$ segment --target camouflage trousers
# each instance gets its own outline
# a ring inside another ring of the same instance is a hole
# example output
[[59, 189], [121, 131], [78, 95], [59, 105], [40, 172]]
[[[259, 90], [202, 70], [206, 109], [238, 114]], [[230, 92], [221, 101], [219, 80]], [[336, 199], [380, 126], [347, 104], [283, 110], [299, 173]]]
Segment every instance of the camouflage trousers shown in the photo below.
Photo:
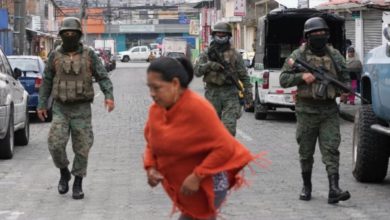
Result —
[[49, 150], [56, 167], [61, 168], [65, 168], [70, 164], [66, 152], [66, 146], [71, 135], [73, 151], [76, 154], [73, 161], [72, 174], [78, 176], [85, 177], [86, 175], [89, 151], [93, 143], [93, 134], [91, 120], [91, 104], [89, 103], [66, 104], [55, 102], [53, 105], [53, 119], [48, 139]]
[[332, 106], [330, 107], [317, 108], [317, 113], [311, 112], [312, 113], [302, 112], [296, 112], [297, 122], [296, 139], [299, 145], [299, 153], [302, 172], [311, 172], [314, 161], [313, 157], [317, 140], [318, 138], [320, 151], [322, 155], [322, 160], [325, 165], [328, 175], [338, 174], [339, 170], [339, 162], [340, 154], [338, 148], [341, 142], [339, 119], [337, 107]]
[[234, 137], [236, 133], [237, 120], [240, 116], [241, 112], [241, 106], [239, 102], [239, 98], [237, 89], [232, 85], [231, 86], [209, 87], [211, 86], [206, 87], [205, 97], [209, 100], [214, 107], [219, 117], [225, 126]]

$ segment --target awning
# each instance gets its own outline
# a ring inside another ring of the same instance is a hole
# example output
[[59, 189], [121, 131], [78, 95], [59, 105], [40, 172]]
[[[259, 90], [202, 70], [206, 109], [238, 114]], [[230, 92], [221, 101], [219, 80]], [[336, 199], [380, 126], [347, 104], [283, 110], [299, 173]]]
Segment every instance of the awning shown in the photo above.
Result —
[[57, 37], [57, 35], [49, 33], [47, 33], [35, 30], [29, 28], [25, 28], [27, 32], [28, 31], [29, 31], [33, 33], [38, 36], [42, 36], [46, 37], [55, 38]]
[[195, 8], [204, 8], [202, 7], [213, 8], [214, 6], [214, 0], [203, 0], [198, 2], [192, 7]]

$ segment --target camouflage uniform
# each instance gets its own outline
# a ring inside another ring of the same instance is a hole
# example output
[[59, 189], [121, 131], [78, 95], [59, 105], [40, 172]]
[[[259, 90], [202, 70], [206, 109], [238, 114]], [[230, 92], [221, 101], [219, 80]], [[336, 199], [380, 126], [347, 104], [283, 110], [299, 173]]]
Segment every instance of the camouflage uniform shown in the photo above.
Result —
[[[339, 164], [339, 152], [338, 148], [340, 143], [340, 134], [338, 113], [338, 109], [335, 98], [343, 92], [336, 88], [332, 85], [328, 85], [326, 98], [320, 98], [316, 96], [315, 91], [318, 84], [316, 81], [308, 86], [302, 78], [302, 72], [296, 72], [287, 62], [291, 57], [294, 61], [297, 58], [301, 58], [313, 65], [318, 67], [323, 66], [342, 82], [349, 82], [349, 75], [346, 69], [344, 57], [334, 48], [328, 46], [328, 53], [322, 57], [316, 56], [308, 49], [305, 44], [292, 53], [286, 60], [280, 76], [280, 83], [282, 87], [287, 87], [298, 86], [296, 101], [296, 108], [297, 124], [296, 137], [299, 147], [300, 162], [303, 173], [307, 172], [311, 172], [314, 160], [313, 159], [317, 138], [319, 141], [319, 145], [322, 156], [322, 160], [326, 167], [328, 175], [338, 174]], [[340, 70], [338, 74], [329, 55], [330, 54], [339, 67]]]
[[[209, 63], [208, 50], [205, 50], [200, 56], [195, 68], [195, 75], [199, 77], [203, 76], [203, 80], [206, 84], [205, 89], [205, 96], [213, 105], [225, 126], [233, 136], [235, 136], [237, 120], [240, 116], [241, 112], [241, 106], [239, 100], [238, 90], [231, 80], [226, 78], [226, 74], [221, 70], [216, 70], [217, 68], [210, 67], [207, 63]], [[244, 62], [240, 54], [235, 49], [231, 48], [223, 52], [220, 52], [220, 57], [223, 57], [226, 62], [230, 64], [233, 70], [237, 70], [234, 73], [243, 84], [246, 91], [252, 91], [252, 86], [244, 64]]]
[[91, 121], [91, 106], [94, 96], [92, 81], [92, 77], [95, 78], [104, 94], [106, 99], [113, 99], [113, 87], [111, 82], [104, 67], [94, 51], [80, 44], [79, 48], [75, 54], [70, 56], [63, 51], [62, 47], [58, 47], [50, 54], [46, 68], [42, 86], [40, 90], [39, 108], [45, 108], [49, 96], [52, 95], [54, 99], [53, 110], [53, 119], [48, 140], [49, 150], [56, 166], [61, 169], [67, 167], [69, 163], [66, 153], [66, 147], [70, 134], [72, 138], [73, 149], [75, 156], [73, 163], [72, 174], [76, 176], [85, 177], [86, 173], [89, 151], [93, 143], [93, 135]]

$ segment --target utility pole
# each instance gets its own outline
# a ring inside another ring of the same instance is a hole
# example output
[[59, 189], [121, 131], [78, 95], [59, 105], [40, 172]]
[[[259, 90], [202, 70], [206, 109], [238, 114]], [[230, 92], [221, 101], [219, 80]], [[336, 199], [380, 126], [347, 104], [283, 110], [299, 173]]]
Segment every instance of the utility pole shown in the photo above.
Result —
[[111, 0], [106, 0], [108, 1], [107, 4], [108, 10], [107, 8], [107, 13], [108, 27], [109, 39], [111, 39], [111, 23], [112, 15], [111, 4]]
[[82, 27], [84, 35], [84, 43], [87, 44], [87, 33], [86, 29], [87, 25], [87, 20], [85, 18], [87, 17], [86, 13], [86, 9], [88, 6], [88, 1], [86, 0], [81, 0], [80, 9], [80, 20], [82, 24]]
[[26, 0], [15, 0], [14, 5], [14, 27], [15, 41], [15, 53], [19, 55], [23, 55], [24, 53], [25, 32], [25, 17], [24, 17], [26, 13]]

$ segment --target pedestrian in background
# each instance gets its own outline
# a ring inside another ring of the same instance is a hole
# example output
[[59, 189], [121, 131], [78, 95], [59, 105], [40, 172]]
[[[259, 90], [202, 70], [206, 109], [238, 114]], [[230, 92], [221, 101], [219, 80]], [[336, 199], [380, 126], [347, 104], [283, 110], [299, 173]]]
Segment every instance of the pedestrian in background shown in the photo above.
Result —
[[42, 45], [40, 47], [39, 55], [43, 61], [46, 61], [47, 60], [47, 56], [45, 47], [46, 46]]
[[[358, 57], [356, 55], [355, 50], [352, 46], [347, 49], [347, 60], [346, 58], [347, 67], [351, 80], [351, 87], [355, 92], [359, 92], [360, 94], [360, 81], [362, 70], [362, 64]], [[348, 100], [350, 104], [354, 105], [355, 98], [355, 94], [351, 93], [348, 98]]]
[[341, 96], [341, 100], [345, 100], [348, 94], [343, 93], [331, 84], [327, 85], [325, 97], [317, 96], [316, 90], [320, 85], [311, 72], [304, 72], [299, 68], [293, 68], [290, 61], [294, 62], [298, 58], [304, 59], [310, 64], [317, 67], [323, 66], [336, 78], [345, 83], [350, 83], [349, 75], [346, 69], [344, 58], [339, 51], [327, 44], [329, 37], [329, 29], [324, 19], [319, 17], [315, 17], [307, 20], [304, 25], [304, 36], [307, 40], [307, 44], [303, 44], [300, 48], [296, 49], [286, 60], [280, 76], [280, 83], [283, 88], [297, 86], [296, 106], [295, 106], [297, 121], [296, 139], [299, 145], [299, 152], [303, 183], [303, 187], [299, 199], [307, 201], [311, 199], [312, 183], [311, 184], [312, 169], [314, 161], [313, 157], [317, 140], [319, 140], [319, 145], [322, 156], [322, 160], [326, 166], [326, 170], [328, 174], [329, 186], [328, 203], [331, 204], [350, 199], [350, 195], [348, 191], [344, 191], [339, 188], [339, 164], [340, 154], [338, 149], [341, 140], [340, 133], [340, 125], [336, 97]]
[[81, 24], [78, 18], [72, 17], [68, 17], [63, 20], [59, 33], [63, 43], [51, 52], [46, 67], [42, 85], [40, 89], [38, 112], [39, 117], [43, 122], [47, 116], [47, 109], [46, 109], [48, 97], [52, 95], [54, 100], [53, 107], [53, 118], [48, 139], [49, 150], [56, 167], [60, 169], [60, 178], [58, 186], [58, 192], [63, 195], [69, 191], [68, 183], [71, 178], [71, 174], [68, 168], [69, 163], [66, 152], [66, 145], [71, 134], [74, 154], [72, 173], [75, 177], [72, 197], [75, 199], [81, 199], [85, 197], [82, 189], [82, 179], [86, 176], [89, 151], [93, 143], [93, 135], [91, 121], [91, 103], [94, 99], [93, 78], [94, 76], [105, 96], [105, 105], [109, 113], [114, 109], [113, 87], [105, 69], [93, 50], [88, 47], [81, 44], [82, 31]]
[[[231, 46], [230, 41], [232, 34], [231, 26], [228, 23], [220, 22], [213, 27], [212, 36], [213, 40], [210, 45], [200, 56], [195, 66], [195, 75], [198, 77], [203, 77], [203, 81], [206, 83], [205, 90], [205, 96], [212, 104], [216, 110], [220, 118], [231, 134], [234, 136], [236, 132], [237, 121], [241, 114], [241, 107], [239, 97], [239, 92], [237, 86], [235, 85], [239, 81], [241, 81], [243, 85], [245, 101], [245, 108], [249, 109], [253, 107], [253, 101], [252, 86], [242, 57], [238, 51]], [[222, 60], [226, 62], [229, 68], [233, 70], [232, 74], [237, 79], [236, 83], [232, 79], [227, 76], [227, 71], [222, 63], [216, 61], [215, 52], [213, 51], [217, 51], [218, 60]]]
[[154, 102], [150, 108], [145, 128], [145, 137], [147, 144], [144, 155], [144, 166], [147, 172], [148, 182], [153, 188], [161, 182], [165, 190], [177, 208], [182, 212], [179, 220], [204, 219], [210, 220], [216, 218], [217, 210], [226, 196], [228, 190], [239, 183], [238, 172], [254, 158], [246, 148], [233, 137], [221, 122], [213, 107], [209, 102], [192, 91], [187, 87], [193, 78], [193, 69], [191, 63], [184, 58], [175, 59], [168, 57], [161, 57], [152, 62], [147, 70], [147, 84]]
[[154, 52], [151, 51], [147, 59], [147, 62], [152, 62], [156, 57], [154, 53]]

